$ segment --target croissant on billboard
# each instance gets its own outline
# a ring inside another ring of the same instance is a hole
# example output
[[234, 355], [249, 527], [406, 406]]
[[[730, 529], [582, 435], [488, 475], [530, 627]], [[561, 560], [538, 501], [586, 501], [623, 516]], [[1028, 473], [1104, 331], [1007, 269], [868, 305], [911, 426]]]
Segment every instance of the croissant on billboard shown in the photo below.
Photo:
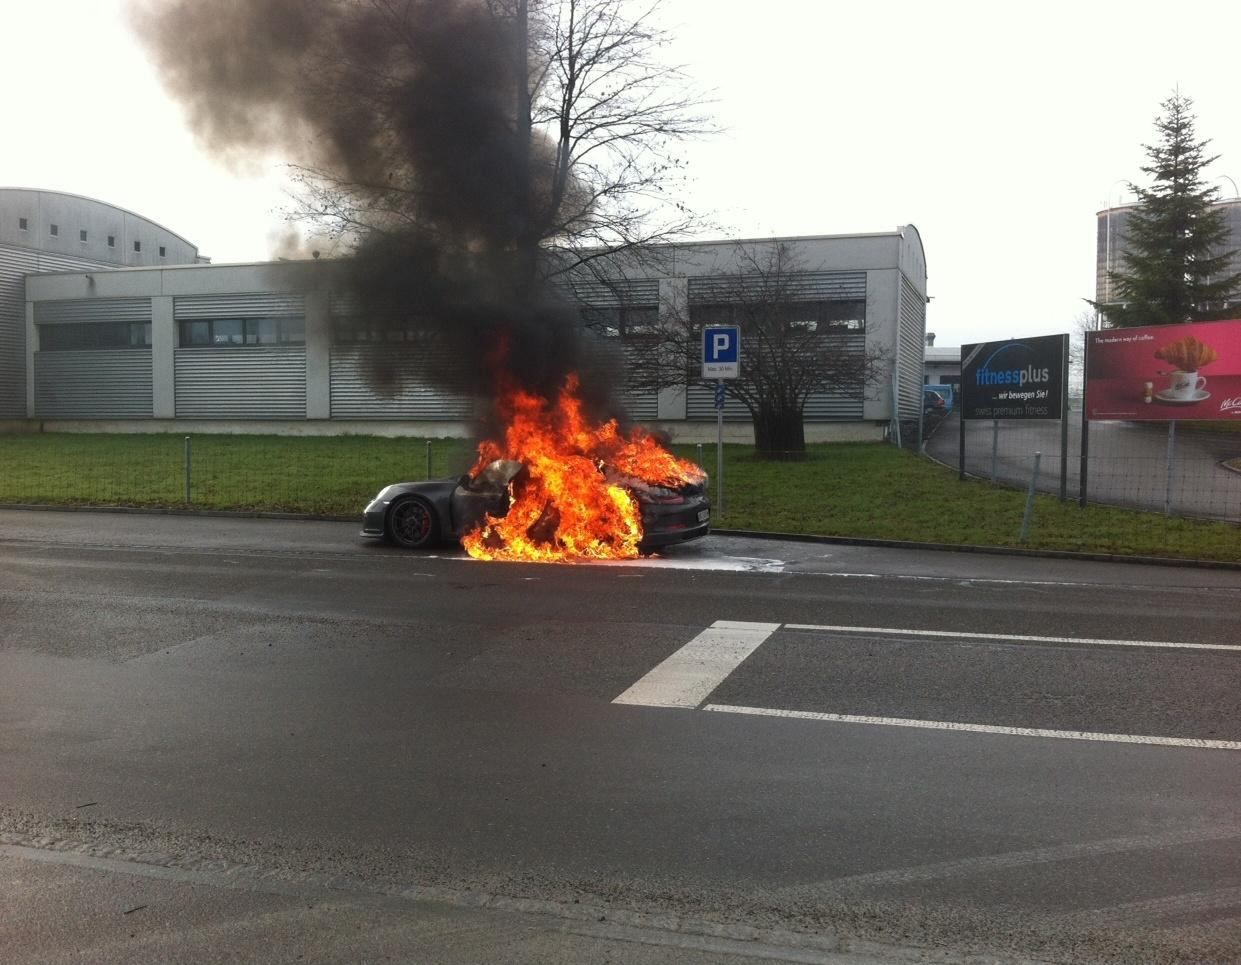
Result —
[[1087, 333], [1087, 358], [1085, 378], [1085, 404], [1087, 419], [1139, 421], [1207, 420], [1241, 418], [1241, 320], [1220, 321], [1106, 330]]

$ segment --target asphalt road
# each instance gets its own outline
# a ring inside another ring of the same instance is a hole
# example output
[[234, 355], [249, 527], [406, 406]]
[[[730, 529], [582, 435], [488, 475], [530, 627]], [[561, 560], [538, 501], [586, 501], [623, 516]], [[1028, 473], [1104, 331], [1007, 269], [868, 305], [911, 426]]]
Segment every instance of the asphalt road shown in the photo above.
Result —
[[626, 961], [1241, 961], [1241, 577], [1232, 572], [710, 538], [649, 561], [599, 566], [482, 565], [448, 552], [426, 558], [357, 542], [351, 525], [165, 516], [0, 511], [0, 946], [16, 961], [233, 960]]
[[[1168, 496], [1168, 425], [1151, 423], [1096, 422], [1091, 425], [1089, 439], [1088, 497], [1095, 502], [1163, 512]], [[1220, 466], [1221, 461], [1241, 456], [1241, 435], [1195, 431], [1181, 428], [1174, 443], [1171, 482], [1171, 507], [1174, 514], [1241, 521], [1241, 474]], [[999, 420], [995, 478], [1008, 485], [1029, 487], [1035, 452], [1041, 452], [1039, 491], [1059, 493], [1061, 443], [1059, 422]], [[966, 471], [985, 479], [992, 475], [993, 422], [978, 420], [966, 422]], [[959, 416], [954, 412], [927, 442], [927, 453], [949, 466], [959, 466]], [[1078, 498], [1080, 475], [1080, 409], [1070, 412], [1067, 487], [1070, 498]]]

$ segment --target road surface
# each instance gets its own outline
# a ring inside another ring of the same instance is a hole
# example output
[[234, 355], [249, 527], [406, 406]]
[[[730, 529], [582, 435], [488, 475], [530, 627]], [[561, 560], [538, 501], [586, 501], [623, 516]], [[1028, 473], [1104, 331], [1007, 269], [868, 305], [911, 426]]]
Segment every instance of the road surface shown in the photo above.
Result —
[[138, 515], [0, 511], [0, 943], [10, 961], [242, 960], [663, 961], [1235, 961], [1241, 953], [1241, 580], [1232, 572], [711, 538], [651, 560], [615, 565], [551, 566], [474, 563], [451, 551], [422, 557], [357, 542], [353, 525]]

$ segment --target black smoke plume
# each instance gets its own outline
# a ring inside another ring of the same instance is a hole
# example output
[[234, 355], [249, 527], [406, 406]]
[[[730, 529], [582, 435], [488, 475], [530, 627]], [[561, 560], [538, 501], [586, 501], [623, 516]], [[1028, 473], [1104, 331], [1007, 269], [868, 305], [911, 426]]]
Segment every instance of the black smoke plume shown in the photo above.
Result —
[[[597, 414], [613, 414], [602, 366], [581, 336], [577, 311], [554, 295], [538, 255], [542, 172], [547, 171], [551, 148], [528, 124], [529, 42], [506, 0], [135, 0], [134, 22], [170, 89], [187, 108], [194, 131], [209, 148], [231, 161], [278, 151], [299, 170], [314, 205], [355, 243], [342, 273], [356, 310], [347, 323], [384, 343], [416, 333], [415, 341], [444, 362], [424, 372], [444, 387], [490, 395], [502, 375], [513, 383], [544, 394], [554, 391], [570, 371], [583, 371], [583, 385]], [[396, 392], [407, 375], [396, 352], [375, 363], [372, 380], [380, 391]]]

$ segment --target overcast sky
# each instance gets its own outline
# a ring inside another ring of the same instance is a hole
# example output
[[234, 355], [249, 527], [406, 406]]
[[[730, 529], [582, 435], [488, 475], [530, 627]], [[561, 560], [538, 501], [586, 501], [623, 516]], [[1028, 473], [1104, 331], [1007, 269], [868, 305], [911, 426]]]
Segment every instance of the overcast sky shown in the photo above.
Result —
[[[688, 201], [736, 237], [884, 231], [909, 222], [918, 226], [926, 246], [931, 296], [927, 325], [941, 344], [1068, 331], [1094, 290], [1094, 211], [1121, 199], [1127, 179], [1141, 180], [1142, 143], [1151, 140], [1159, 103], [1177, 85], [1196, 100], [1199, 132], [1222, 157], [1209, 173], [1241, 179], [1241, 74], [1232, 51], [1241, 28], [1241, 5], [1234, 2], [1095, 2], [1017, 4], [890, 0], [874, 4], [787, 0], [745, 4], [713, 0], [666, 0], [666, 16], [678, 29], [676, 57], [714, 97], [713, 112], [724, 134], [686, 148], [693, 178]], [[286, 182], [277, 157], [240, 171], [227, 169], [203, 151], [127, 26], [124, 0], [0, 0], [5, 88], [0, 184], [80, 193], [134, 210], [187, 237], [218, 263], [265, 259], [281, 229]]]

